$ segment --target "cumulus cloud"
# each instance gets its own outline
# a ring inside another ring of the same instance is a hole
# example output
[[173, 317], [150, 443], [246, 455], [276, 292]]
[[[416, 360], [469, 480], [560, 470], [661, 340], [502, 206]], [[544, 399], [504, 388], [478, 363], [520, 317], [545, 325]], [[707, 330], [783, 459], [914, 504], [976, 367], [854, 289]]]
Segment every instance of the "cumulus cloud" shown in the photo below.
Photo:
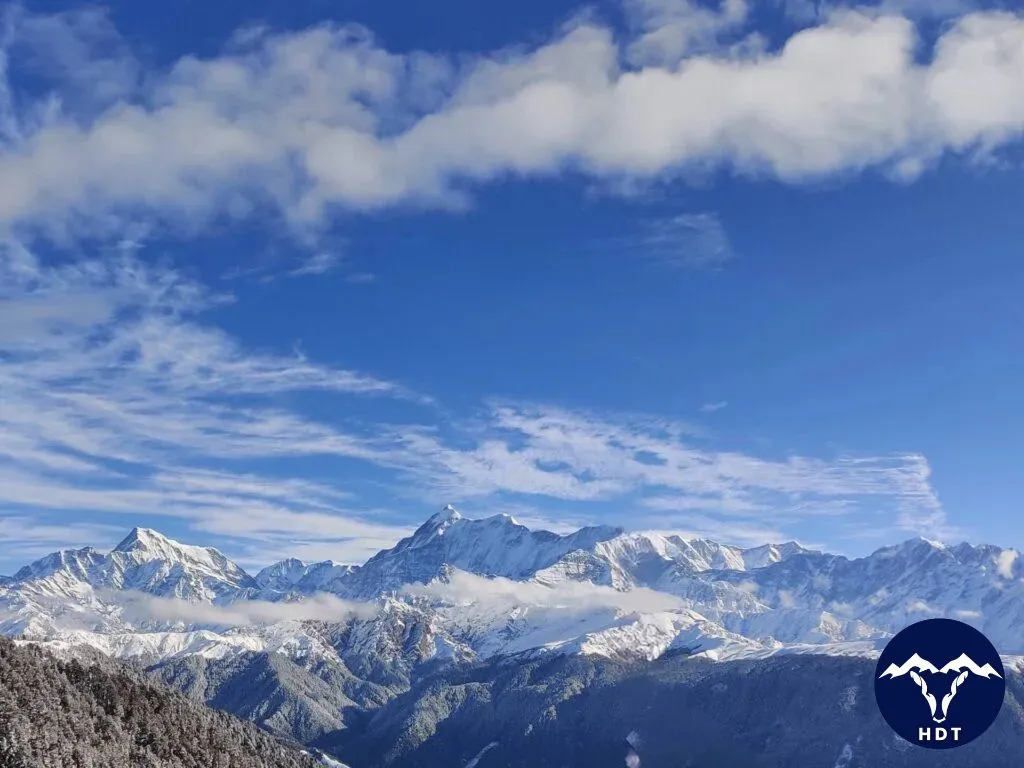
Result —
[[51, 14], [34, 14], [17, 5], [7, 5], [2, 17], [6, 49], [12, 57], [17, 68], [45, 81], [68, 108], [94, 117], [98, 110], [109, 107], [120, 99], [130, 97], [137, 88], [142, 71], [141, 66], [113, 24], [106, 9], [95, 7], [87, 7]]
[[123, 606], [123, 617], [133, 623], [155, 622], [191, 625], [208, 625], [222, 627], [238, 627], [270, 624], [287, 621], [321, 620], [338, 621], [350, 618], [371, 618], [376, 615], [377, 607], [371, 603], [344, 600], [328, 594], [317, 594], [296, 602], [241, 601], [222, 605], [215, 605], [129, 592], [118, 594], [118, 604]]
[[[297, 228], [318, 228], [331, 208], [366, 210], [404, 204], [447, 206], [463, 204], [472, 185], [515, 176], [554, 176], [570, 168], [598, 179], [653, 179], [716, 168], [739, 174], [761, 174], [791, 182], [875, 168], [908, 179], [946, 153], [992, 152], [1019, 138], [1024, 127], [1024, 97], [1017, 85], [1024, 71], [1024, 18], [1013, 12], [981, 11], [957, 15], [925, 49], [914, 20], [892, 5], [861, 11], [835, 7], [772, 48], [759, 37], [743, 0], [727, 0], [715, 9], [687, 0], [630, 0], [631, 32], [623, 37], [591, 17], [562, 28], [543, 44], [472, 57], [388, 52], [365, 30], [330, 23], [291, 33], [260, 29], [237, 35], [218, 56], [184, 56], [166, 69], [145, 72], [140, 86], [118, 74], [114, 102], [100, 110], [77, 107], [72, 99], [15, 91], [9, 78], [3, 87], [4, 146], [0, 161], [0, 221], [60, 231], [121, 220], [126, 213], [196, 226], [217, 217], [246, 217], [259, 209], [276, 209]], [[8, 22], [8, 41], [25, 37], [25, 27], [47, 27], [46, 40], [59, 39], [95, 69], [107, 61], [109, 45], [94, 45], [94, 28], [65, 15], [42, 19], [23, 13]], [[27, 54], [8, 42], [3, 54], [9, 70]]]
[[630, 24], [636, 35], [626, 49], [627, 60], [633, 64], [670, 66], [686, 56], [710, 53], [720, 46], [722, 37], [741, 28], [748, 18], [750, 7], [747, 0], [725, 0], [717, 7], [705, 6], [691, 0], [626, 0], [624, 4]]
[[[292, 275], [324, 274], [340, 259], [318, 239], [334, 208], [363, 211], [399, 205], [461, 206], [479, 185], [512, 177], [554, 177], [569, 171], [603, 182], [642, 183], [716, 170], [794, 182], [875, 168], [908, 180], [945, 154], [986, 155], [1018, 140], [1024, 127], [1024, 20], [1018, 12], [975, 11], [954, 1], [941, 4], [948, 19], [933, 42], [918, 39], [919, 1], [888, 2], [860, 11], [819, 3], [814, 16], [777, 46], [760, 38], [745, 0], [710, 5], [686, 0], [626, 0], [628, 30], [614, 30], [593, 16], [579, 18], [538, 43], [474, 56], [389, 52], [366, 30], [330, 22], [299, 31], [242, 30], [210, 56], [185, 55], [158, 69], [140, 62], [104, 11], [93, 9], [46, 15], [10, 7], [0, 18], [0, 496], [9, 548], [29, 552], [56, 542], [64, 511], [175, 516], [201, 532], [227, 537], [246, 563], [290, 553], [359, 561], [408, 532], [336, 486], [240, 469], [237, 463], [312, 456], [372, 465], [426, 500], [609, 502], [659, 515], [665, 527], [759, 543], [809, 515], [852, 514], [869, 505], [900, 528], [941, 538], [949, 528], [923, 455], [763, 457], [707, 447], [684, 424], [523, 404], [489, 404], [475, 423], [352, 424], [310, 415], [280, 396], [301, 392], [427, 400], [373, 374], [319, 364], [298, 353], [250, 349], [206, 320], [206, 311], [232, 301], [170, 267], [147, 264], [135, 251], [161, 224], [189, 237], [211, 222], [233, 222], [274, 212], [315, 247]], [[727, 232], [715, 213], [692, 211], [650, 225], [647, 246], [657, 257], [685, 266], [715, 266], [732, 254]], [[29, 246], [40, 231], [69, 246], [81, 235], [98, 235], [113, 246], [105, 256], [44, 263]], [[66, 529], [79, 540], [99, 543], [110, 533], [105, 524]], [[551, 517], [548, 506], [529, 517]]]
[[631, 613], [646, 613], [679, 610], [684, 603], [677, 597], [645, 588], [638, 588], [625, 592], [587, 582], [563, 582], [550, 586], [532, 582], [520, 582], [500, 577], [488, 578], [456, 569], [446, 580], [436, 580], [428, 584], [409, 585], [404, 588], [405, 594], [457, 604], [483, 604], [504, 609], [519, 607], [552, 608], [582, 611], [605, 608]]

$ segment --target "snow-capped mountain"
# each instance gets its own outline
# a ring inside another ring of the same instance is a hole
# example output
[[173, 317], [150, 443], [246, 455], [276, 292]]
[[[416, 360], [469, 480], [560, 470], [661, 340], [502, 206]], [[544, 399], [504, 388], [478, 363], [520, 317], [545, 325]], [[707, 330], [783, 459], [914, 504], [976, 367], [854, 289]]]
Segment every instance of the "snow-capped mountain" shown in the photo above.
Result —
[[356, 566], [338, 563], [330, 560], [309, 564], [294, 558], [289, 558], [262, 569], [256, 576], [255, 581], [261, 592], [272, 595], [276, 593], [296, 594], [300, 595], [321, 592], [339, 593], [345, 590], [346, 581], [357, 568]]
[[[914, 540], [856, 559], [812, 551], [792, 542], [747, 549], [665, 533], [629, 533], [610, 527], [587, 528], [568, 535], [531, 530], [505, 515], [470, 521], [447, 507], [407, 538], [360, 565], [285, 559], [251, 576], [218, 550], [181, 544], [148, 529], [136, 529], [108, 554], [90, 549], [67, 550], [44, 557], [0, 582], [0, 633], [38, 643], [63, 656], [101, 654], [146, 665], [152, 674], [191, 696], [257, 722], [281, 736], [308, 744], [349, 727], [349, 711], [360, 722], [374, 712], [401, 712], [415, 681], [440, 675], [444, 686], [464, 668], [524, 669], [557, 655], [559, 664], [604, 664], [604, 660], [669, 663], [678, 656], [697, 656], [729, 666], [759, 660], [797, 669], [816, 668], [822, 655], [836, 658], [873, 656], [889, 635], [912, 621], [933, 616], [957, 617], [982, 628], [1005, 655], [1018, 651], [1024, 632], [1024, 570], [1015, 550]], [[463, 696], [465, 687], [455, 685], [450, 695]], [[1020, 667], [1019, 661], [1006, 659], [1008, 670]]]
[[394, 548], [380, 552], [351, 574], [345, 585], [346, 596], [367, 599], [416, 583], [425, 583], [439, 576], [446, 565], [484, 576], [498, 576], [518, 580], [528, 579], [573, 552], [592, 550], [601, 543], [623, 535], [622, 529], [603, 526], [584, 528], [567, 536], [544, 531], [533, 531], [506, 514], [477, 520], [463, 518], [453, 507], [449, 506], [425, 522], [413, 535], [400, 541]]
[[136, 528], [110, 552], [105, 554], [89, 548], [56, 552], [26, 566], [0, 587], [0, 633], [42, 639], [61, 638], [72, 632], [111, 634], [137, 631], [149, 623], [132, 624], [124, 618], [125, 601], [139, 595], [197, 603], [225, 603], [248, 597], [256, 588], [256, 581], [236, 564], [215, 549], [180, 544], [150, 529]]
[[360, 566], [283, 560], [251, 576], [216, 549], [179, 544], [149, 529], [136, 529], [108, 554], [89, 549], [60, 551], [30, 564], [0, 584], [0, 631], [61, 647], [90, 646], [108, 654], [153, 660], [197, 656], [215, 659], [246, 652], [279, 653], [306, 664], [335, 663], [370, 675], [388, 658], [402, 658], [407, 672], [424, 662], [550, 652], [649, 658], [680, 649], [718, 659], [811, 648], [834, 653], [869, 652], [878, 642], [914, 620], [947, 615], [978, 625], [1007, 653], [1019, 652], [1024, 634], [1024, 572], [1016, 551], [965, 544], [949, 547], [919, 539], [882, 549], [860, 560], [811, 551], [793, 542], [748, 549], [661, 533], [629, 533], [610, 527], [585, 528], [569, 535], [531, 530], [505, 515], [470, 521], [450, 507], [427, 520], [415, 533]]
[[679, 536], [653, 533], [617, 533], [613, 536], [599, 541], [592, 546], [575, 549], [547, 567], [534, 572], [534, 577], [545, 583], [556, 583], [562, 580], [588, 581], [624, 590], [639, 586], [665, 588], [678, 581], [686, 582], [694, 575], [713, 570], [745, 571], [781, 561], [791, 556], [811, 552], [794, 542], [743, 549], [700, 539], [685, 539]]
[[838, 619], [853, 620], [890, 634], [916, 621], [938, 617], [956, 618], [981, 628], [1005, 654], [1019, 654], [1024, 648], [1024, 572], [1018, 551], [987, 545], [959, 544], [951, 547], [920, 538], [878, 550], [866, 558], [850, 560], [844, 557], [816, 553], [787, 559], [772, 565], [742, 573], [723, 571], [709, 574], [714, 580], [750, 591], [769, 610], [798, 608], [826, 612]]
[[91, 548], [63, 551], [52, 554], [21, 569], [13, 577], [13, 583], [29, 586], [41, 595], [77, 597], [81, 595], [81, 586], [86, 585], [98, 589], [133, 590], [153, 595], [195, 601], [209, 601], [236, 596], [240, 590], [256, 587], [256, 582], [241, 568], [215, 549], [184, 545], [169, 539], [150, 529], [136, 528], [108, 554], [104, 555]]

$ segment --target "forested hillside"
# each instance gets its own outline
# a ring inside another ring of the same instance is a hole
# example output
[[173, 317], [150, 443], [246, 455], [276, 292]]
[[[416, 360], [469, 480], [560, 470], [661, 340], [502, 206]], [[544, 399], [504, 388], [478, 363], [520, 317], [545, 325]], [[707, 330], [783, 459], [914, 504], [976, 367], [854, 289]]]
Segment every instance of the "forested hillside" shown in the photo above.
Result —
[[313, 759], [282, 745], [257, 728], [230, 715], [204, 708], [127, 670], [117, 671], [74, 661], [64, 662], [35, 647], [17, 647], [12, 641], [0, 637], [0, 768], [235, 768], [312, 768]]
[[646, 768], [1005, 768], [1024, 765], [1024, 678], [1008, 666], [1006, 701], [994, 725], [979, 739], [959, 749], [927, 750], [902, 741], [884, 722], [873, 698], [875, 660], [852, 657], [793, 655], [719, 663], [680, 655], [646, 663], [625, 663], [585, 657], [539, 658], [444, 669], [414, 682], [412, 688], [378, 709], [362, 728], [349, 728], [323, 738], [317, 743], [350, 765], [380, 768], [442, 768], [471, 765], [486, 768], [619, 768], [630, 765]]

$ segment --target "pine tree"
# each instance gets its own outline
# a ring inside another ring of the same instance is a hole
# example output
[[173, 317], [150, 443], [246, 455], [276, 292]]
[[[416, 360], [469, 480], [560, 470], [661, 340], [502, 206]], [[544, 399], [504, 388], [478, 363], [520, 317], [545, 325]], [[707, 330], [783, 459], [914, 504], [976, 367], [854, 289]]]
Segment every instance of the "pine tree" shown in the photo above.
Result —
[[312, 768], [316, 763], [303, 754], [282, 745], [250, 723], [208, 709], [127, 669], [114, 671], [76, 661], [62, 662], [35, 647], [17, 647], [12, 641], [0, 637], [0, 768], [249, 768]]

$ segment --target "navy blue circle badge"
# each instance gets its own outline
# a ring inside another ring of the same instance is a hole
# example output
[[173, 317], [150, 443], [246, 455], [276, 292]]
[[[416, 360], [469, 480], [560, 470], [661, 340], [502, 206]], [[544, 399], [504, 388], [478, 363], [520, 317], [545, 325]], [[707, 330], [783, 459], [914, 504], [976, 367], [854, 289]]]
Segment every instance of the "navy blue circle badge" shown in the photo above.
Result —
[[950, 749], [967, 744], [982, 735], [993, 723], [1003, 703], [1005, 688], [1005, 672], [997, 651], [981, 632], [962, 622], [946, 619], [930, 619], [911, 625], [894, 636], [882, 652], [876, 668], [875, 681], [876, 700], [882, 715], [891, 728], [904, 739], [919, 746], [934, 749]]

